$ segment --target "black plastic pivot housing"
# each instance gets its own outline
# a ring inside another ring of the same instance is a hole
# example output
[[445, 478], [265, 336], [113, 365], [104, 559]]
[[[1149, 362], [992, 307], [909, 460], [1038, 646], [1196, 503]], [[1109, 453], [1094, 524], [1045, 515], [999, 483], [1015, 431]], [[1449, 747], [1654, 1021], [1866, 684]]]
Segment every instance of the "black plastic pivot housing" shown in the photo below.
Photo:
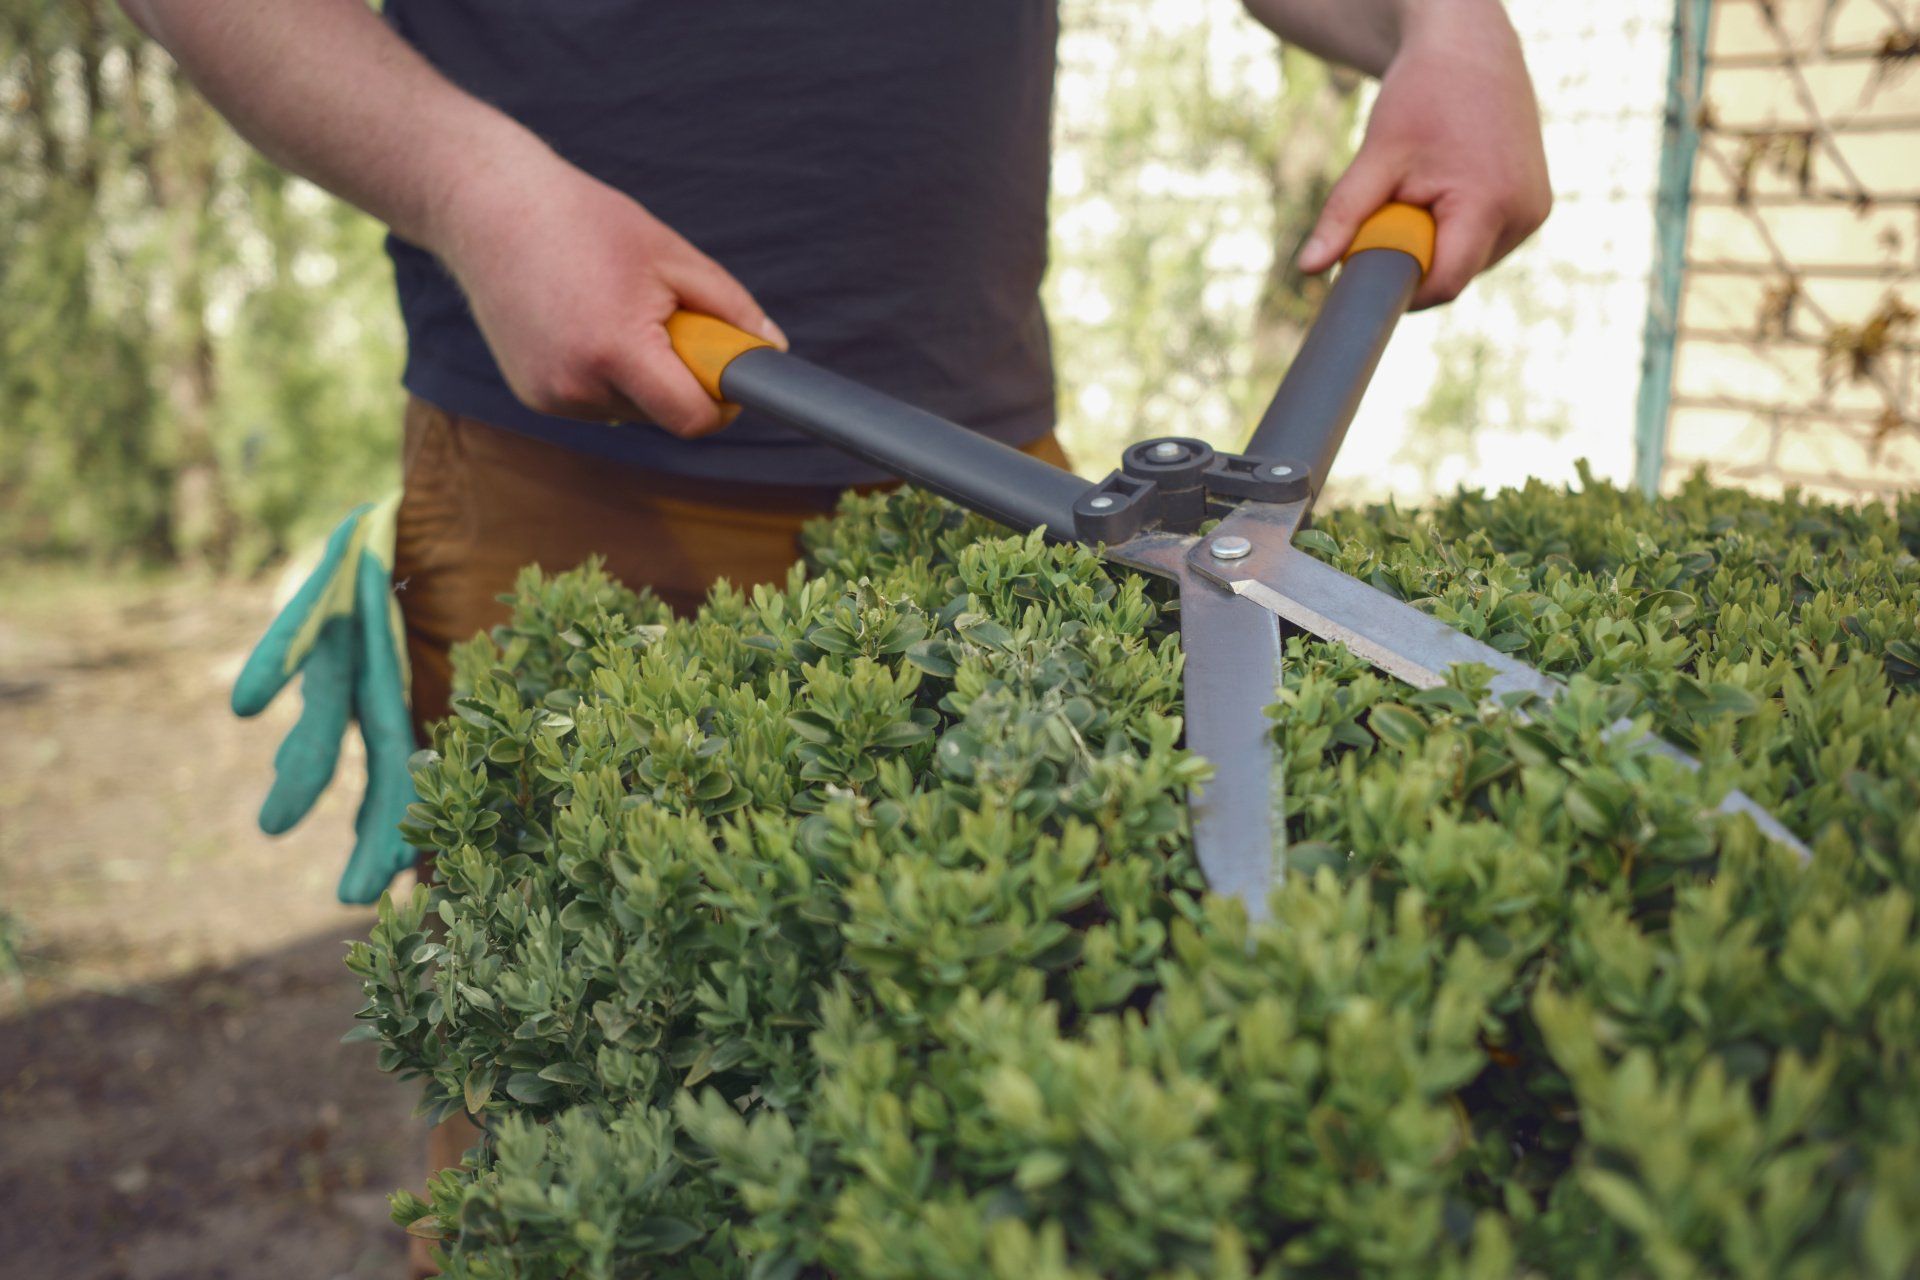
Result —
[[1194, 532], [1206, 518], [1207, 496], [1204, 479], [1215, 457], [1214, 449], [1198, 439], [1168, 437], [1138, 442], [1123, 451], [1121, 470], [1127, 475], [1154, 483], [1157, 520], [1161, 527], [1171, 532]]
[[1203, 482], [1211, 495], [1266, 502], [1291, 502], [1306, 499], [1314, 490], [1312, 470], [1298, 459], [1258, 458], [1218, 453]]
[[1171, 437], [1147, 440], [1130, 446], [1123, 455], [1122, 466], [1081, 496], [1074, 505], [1077, 536], [1083, 541], [1116, 544], [1154, 527], [1173, 533], [1195, 532], [1210, 514], [1209, 501], [1220, 498], [1277, 503], [1305, 500], [1313, 491], [1311, 470], [1302, 462], [1271, 458], [1258, 459], [1217, 452], [1201, 440]]
[[1155, 485], [1150, 481], [1136, 479], [1116, 470], [1080, 496], [1073, 504], [1076, 538], [1087, 543], [1117, 544], [1134, 536], [1153, 521]]

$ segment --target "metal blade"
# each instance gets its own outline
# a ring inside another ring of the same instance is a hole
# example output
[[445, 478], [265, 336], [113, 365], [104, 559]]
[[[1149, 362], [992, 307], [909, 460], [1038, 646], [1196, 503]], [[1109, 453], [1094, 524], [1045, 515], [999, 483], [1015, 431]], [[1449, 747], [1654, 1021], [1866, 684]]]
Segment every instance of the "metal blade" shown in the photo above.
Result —
[[[1208, 566], [1206, 576], [1230, 580], [1230, 588], [1243, 599], [1257, 602], [1288, 622], [1324, 639], [1338, 641], [1380, 669], [1422, 690], [1440, 685], [1453, 665], [1469, 661], [1493, 669], [1492, 692], [1527, 692], [1550, 698], [1564, 687], [1561, 682], [1473, 638], [1422, 611], [1290, 547], [1278, 554], [1260, 555], [1256, 568], [1260, 578], [1240, 577], [1238, 567]], [[1746, 814], [1765, 836], [1792, 849], [1804, 861], [1810, 860], [1812, 851], [1775, 817], [1738, 789], [1730, 791], [1718, 805], [1721, 812]], [[1650, 734], [1642, 740], [1651, 749], [1695, 771], [1700, 763], [1682, 750]], [[1614, 730], [1630, 731], [1631, 723], [1623, 720]]]
[[1240, 578], [1231, 584], [1234, 592], [1262, 604], [1289, 622], [1321, 638], [1338, 641], [1376, 667], [1422, 690], [1442, 685], [1451, 666], [1473, 662], [1493, 669], [1493, 693], [1523, 692], [1550, 697], [1562, 687], [1558, 681], [1406, 603], [1301, 552], [1291, 550], [1262, 564], [1260, 579]]
[[1266, 709], [1276, 701], [1281, 678], [1281, 649], [1278, 621], [1271, 611], [1188, 571], [1178, 576], [1184, 669], [1186, 744], [1215, 767], [1213, 776], [1192, 799], [1190, 809], [1195, 855], [1212, 891], [1240, 898], [1251, 921], [1268, 919], [1268, 895], [1284, 870], [1285, 833], [1280, 761]]

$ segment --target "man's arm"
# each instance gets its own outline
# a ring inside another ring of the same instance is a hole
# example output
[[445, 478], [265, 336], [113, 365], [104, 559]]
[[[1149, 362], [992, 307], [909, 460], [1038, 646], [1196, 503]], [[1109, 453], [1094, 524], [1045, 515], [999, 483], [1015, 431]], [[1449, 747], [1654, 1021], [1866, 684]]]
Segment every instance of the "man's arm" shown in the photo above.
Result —
[[168, 49], [213, 104], [267, 156], [357, 205], [443, 260], [465, 289], [484, 333], [516, 396], [538, 411], [593, 420], [647, 418], [682, 436], [702, 435], [723, 425], [722, 414], [672, 352], [662, 322], [682, 304], [786, 343], [740, 283], [634, 201], [565, 162], [526, 128], [445, 80], [359, 0], [121, 0], [131, 20]]
[[1434, 263], [1414, 301], [1418, 308], [1452, 300], [1473, 276], [1504, 257], [1544, 221], [1552, 202], [1533, 91], [1516, 37], [1499, 0], [1244, 0], [1250, 13], [1291, 44], [1381, 78], [1380, 90], [1359, 152], [1334, 187], [1299, 257], [1302, 270], [1323, 271], [1338, 259], [1362, 219], [1391, 199], [1431, 207], [1438, 226]]

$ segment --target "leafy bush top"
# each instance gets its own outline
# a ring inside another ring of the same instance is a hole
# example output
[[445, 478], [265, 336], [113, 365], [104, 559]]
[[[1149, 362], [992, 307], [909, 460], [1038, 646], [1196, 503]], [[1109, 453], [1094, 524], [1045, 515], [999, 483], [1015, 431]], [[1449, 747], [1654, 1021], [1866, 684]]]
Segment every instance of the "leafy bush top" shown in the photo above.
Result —
[[[1302, 541], [1341, 567], [1573, 682], [1529, 723], [1480, 697], [1475, 675], [1417, 694], [1320, 641], [1292, 637], [1275, 730], [1285, 751], [1292, 874], [1252, 936], [1237, 905], [1204, 895], [1187, 845], [1183, 795], [1207, 770], [1179, 747], [1180, 651], [1159, 589], [1077, 550], [1011, 538], [916, 494], [856, 501], [810, 534], [810, 563], [779, 590], [716, 590], [698, 618], [678, 621], [589, 568], [519, 582], [512, 623], [458, 655], [464, 693], [419, 780], [414, 839], [441, 851], [442, 888], [386, 907], [371, 940], [352, 949], [384, 1067], [422, 1078], [430, 1112], [473, 1111], [491, 1133], [469, 1165], [395, 1201], [396, 1219], [444, 1243], [452, 1276], [1220, 1277], [1310, 1275], [1915, 1275], [1920, 1258], [1920, 536], [1920, 501], [1891, 512], [1763, 500], [1698, 484], [1659, 505], [1590, 484], [1458, 497], [1420, 518], [1381, 508], [1332, 516]], [[1711, 808], [1727, 786], [1740, 785], [1816, 847], [1812, 868]], [[1706, 762], [1697, 776], [1604, 730], [1626, 713], [1658, 727]]]

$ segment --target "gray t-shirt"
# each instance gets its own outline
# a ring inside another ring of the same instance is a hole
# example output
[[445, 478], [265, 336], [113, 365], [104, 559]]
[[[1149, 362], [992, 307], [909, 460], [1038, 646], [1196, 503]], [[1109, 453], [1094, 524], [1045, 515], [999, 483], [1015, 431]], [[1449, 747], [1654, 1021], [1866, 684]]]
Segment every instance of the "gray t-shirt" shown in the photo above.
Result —
[[[387, 0], [386, 16], [398, 32], [453, 81], [523, 122], [571, 162], [637, 199], [739, 278], [789, 335], [797, 355], [1010, 443], [1028, 444], [1053, 426], [1051, 355], [1038, 290], [1045, 266], [1050, 117], [1057, 28], [1054, 0]], [[751, 413], [706, 440], [681, 442], [650, 426], [583, 423], [536, 414], [513, 398], [451, 277], [420, 247], [389, 238], [409, 344], [405, 386], [440, 409], [668, 473], [795, 483], [854, 483], [880, 478], [868, 467]]]

